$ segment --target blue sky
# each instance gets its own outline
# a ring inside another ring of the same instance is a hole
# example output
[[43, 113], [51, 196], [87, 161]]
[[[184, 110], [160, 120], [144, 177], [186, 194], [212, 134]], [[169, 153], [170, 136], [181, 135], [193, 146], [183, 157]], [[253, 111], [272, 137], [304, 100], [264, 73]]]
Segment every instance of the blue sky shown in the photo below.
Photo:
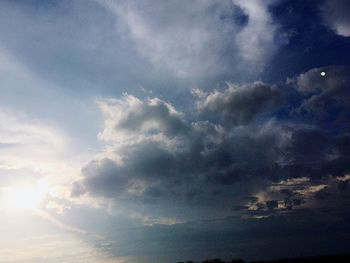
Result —
[[33, 0], [29, 1], [0, 1], [0, 194], [1, 227], [0, 247], [0, 263], [41, 262], [96, 262], [100, 263], [169, 262], [191, 259], [242, 257], [249, 260], [348, 252], [349, 238], [342, 234], [349, 232], [350, 128], [349, 102], [350, 64], [350, 6], [347, 0], [299, 1], [278, 0], [186, 1], [113, 1], [104, 0], [46, 1]]

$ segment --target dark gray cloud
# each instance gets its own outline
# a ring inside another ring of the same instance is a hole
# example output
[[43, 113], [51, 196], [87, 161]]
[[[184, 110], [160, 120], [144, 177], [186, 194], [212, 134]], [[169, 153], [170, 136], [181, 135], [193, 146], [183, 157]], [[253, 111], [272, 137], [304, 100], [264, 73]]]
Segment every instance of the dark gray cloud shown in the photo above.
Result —
[[281, 172], [286, 173], [285, 177], [301, 177], [306, 176], [312, 178], [318, 178], [330, 174], [334, 176], [341, 176], [349, 172], [349, 168], [347, 164], [349, 161], [348, 154], [350, 150], [349, 145], [350, 141], [350, 137], [347, 135], [332, 136], [318, 129], [306, 129], [299, 129], [294, 131], [290, 139], [290, 146], [286, 148], [284, 154], [289, 157], [285, 159], [288, 160]]
[[[303, 209], [311, 209], [316, 200], [322, 201], [328, 198], [328, 191], [325, 187], [337, 182], [343, 190], [347, 181], [326, 178], [341, 178], [350, 173], [350, 136], [340, 128], [327, 130], [323, 128], [323, 122], [327, 121], [315, 115], [309, 116], [302, 114], [301, 109], [307, 107], [308, 102], [321, 94], [328, 101], [338, 101], [348, 81], [348, 67], [330, 67], [319, 69], [314, 69], [288, 80], [288, 86], [274, 86], [258, 82], [252, 84], [238, 85], [229, 84], [226, 90], [204, 94], [198, 99], [196, 113], [192, 116], [186, 116], [169, 103], [157, 98], [141, 100], [130, 95], [118, 100], [101, 101], [100, 106], [106, 117], [105, 128], [99, 136], [110, 145], [103, 159], [93, 160], [82, 169], [83, 179], [73, 185], [73, 195], [86, 194], [113, 199], [120, 205], [136, 209], [142, 207], [149, 215], [177, 217], [185, 220], [192, 218], [188, 211], [184, 213], [181, 207], [190, 208], [193, 214], [199, 214], [204, 218], [219, 216], [228, 216], [233, 213], [250, 216], [268, 216], [272, 214]], [[286, 95], [293, 87], [297, 93], [298, 103], [288, 101]], [[318, 114], [338, 114], [327, 107], [318, 107]], [[339, 101], [339, 107], [347, 107], [347, 100]], [[322, 70], [326, 72], [325, 78], [319, 74]]]
[[[94, 189], [93, 193], [96, 195], [101, 195], [109, 197], [113, 197], [117, 196], [120, 192], [124, 190], [126, 186], [127, 180], [123, 174], [121, 174], [120, 169], [115, 162], [109, 159], [103, 159], [99, 160], [91, 161], [88, 165], [83, 168], [82, 173], [85, 177], [84, 182], [84, 186], [88, 189]], [[75, 184], [73, 195], [79, 195], [79, 185]]]
[[[296, 78], [287, 80], [288, 83], [293, 83], [298, 90], [303, 96], [304, 101], [297, 110], [299, 114], [306, 118], [309, 124], [316, 124], [322, 127], [323, 125], [331, 126], [327, 129], [337, 129], [342, 128], [346, 130], [350, 127], [349, 118], [350, 120], [350, 103], [348, 99], [350, 95], [349, 85], [350, 81], [350, 66], [332, 66], [313, 69], [302, 74]], [[326, 75], [324, 76], [320, 75], [322, 71]]]
[[179, 112], [170, 104], [157, 98], [147, 99], [143, 101], [131, 95], [125, 95], [124, 99], [101, 101], [99, 103], [101, 110], [109, 117], [103, 130], [99, 135], [101, 139], [108, 141], [112, 141], [116, 142], [138, 138], [140, 138], [140, 135], [149, 138], [158, 135], [173, 137], [184, 135], [189, 132], [190, 126], [183, 118], [181, 113]]
[[201, 113], [206, 119], [212, 114], [212, 121], [216, 122], [218, 121], [223, 125], [228, 125], [247, 124], [253, 121], [261, 115], [269, 113], [281, 105], [282, 95], [277, 87], [272, 86], [259, 82], [254, 82], [256, 83], [245, 85], [237, 86], [233, 84], [228, 84], [229, 86], [224, 92], [216, 91], [209, 94], [198, 106]]

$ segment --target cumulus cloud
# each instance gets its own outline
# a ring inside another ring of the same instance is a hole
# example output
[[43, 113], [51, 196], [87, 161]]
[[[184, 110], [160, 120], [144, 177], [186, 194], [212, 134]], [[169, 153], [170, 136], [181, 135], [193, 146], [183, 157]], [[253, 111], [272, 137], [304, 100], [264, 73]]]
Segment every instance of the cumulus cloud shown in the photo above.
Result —
[[134, 139], [141, 134], [148, 135], [161, 133], [167, 135], [174, 135], [186, 132], [188, 128], [180, 113], [170, 104], [157, 98], [149, 99], [143, 101], [131, 95], [125, 95], [124, 99], [111, 99], [107, 101], [101, 101], [98, 103], [102, 112], [108, 116], [104, 131], [98, 135], [101, 139], [119, 141], [129, 138]]
[[[234, 194], [228, 194], [229, 189], [233, 190], [240, 187], [250, 188], [254, 187], [247, 182], [253, 179], [264, 181], [264, 177], [257, 177], [263, 174], [267, 175], [273, 168], [274, 164], [279, 157], [278, 148], [284, 144], [284, 131], [273, 123], [267, 123], [259, 126], [226, 128], [219, 123], [215, 124], [208, 121], [200, 121], [189, 122], [168, 103], [157, 99], [143, 101], [127, 95], [123, 100], [108, 101], [104, 108], [109, 114], [106, 121], [106, 128], [99, 136], [111, 144], [112, 150], [107, 153], [105, 159], [92, 161], [82, 169], [83, 181], [75, 183], [73, 194], [77, 196], [85, 191], [93, 195], [120, 200], [134, 200], [135, 202], [158, 203], [165, 205], [170, 202], [178, 205], [193, 206], [209, 206], [214, 200], [229, 200], [223, 203], [223, 207], [230, 206], [233, 198], [247, 194], [239, 191]], [[124, 107], [120, 108], [121, 103]]]
[[[345, 211], [349, 208], [350, 140], [349, 134], [342, 127], [325, 125], [328, 121], [316, 115], [304, 114], [301, 109], [311, 97], [327, 92], [329, 100], [337, 100], [337, 89], [343, 89], [347, 81], [347, 68], [332, 66], [308, 71], [289, 79], [286, 84], [274, 85], [259, 82], [239, 85], [230, 83], [224, 88], [209, 92], [197, 91], [192, 110], [183, 113], [173, 104], [158, 98], [139, 98], [126, 94], [122, 98], [101, 100], [97, 103], [105, 116], [105, 125], [99, 136], [106, 145], [106, 150], [87, 163], [81, 170], [81, 178], [72, 184], [72, 197], [77, 198], [89, 198], [101, 200], [108, 205], [98, 208], [111, 216], [110, 222], [114, 229], [108, 227], [104, 234], [107, 238], [117, 241], [111, 245], [111, 252], [120, 257], [119, 251], [127, 250], [130, 255], [141, 254], [145, 252], [157, 254], [166, 249], [167, 258], [189, 253], [183, 247], [190, 247], [190, 257], [197, 253], [202, 257], [202, 246], [210, 247], [213, 239], [223, 242], [220, 246], [227, 248], [227, 244], [237, 244], [239, 240], [249, 237], [249, 245], [241, 245], [235, 249], [247, 248], [247, 257], [251, 252], [252, 241], [256, 246], [258, 255], [263, 255], [262, 247], [278, 246], [286, 238], [274, 238], [289, 236], [285, 245], [300, 245], [300, 240], [307, 240], [312, 244], [328, 244], [331, 252], [332, 241], [338, 240], [339, 234], [348, 230], [349, 214]], [[317, 233], [320, 227], [332, 233], [315, 239], [310, 233]], [[123, 229], [114, 227], [122, 220], [122, 225], [143, 226]], [[125, 244], [139, 244], [143, 246], [127, 249]], [[332, 113], [330, 108], [324, 107], [322, 114]], [[320, 71], [326, 71], [326, 77], [319, 76]]]
[[350, 9], [350, 5], [349, 1], [345, 0], [334, 1], [328, 0], [324, 2], [324, 3], [321, 7], [322, 16], [323, 16], [325, 23], [339, 35], [346, 37], [350, 37], [350, 20], [349, 15]]
[[[331, 133], [321, 128], [321, 119], [311, 125], [310, 118], [300, 113], [300, 108], [307, 106], [307, 101], [327, 91], [327, 100], [337, 100], [338, 94], [347, 81], [347, 67], [331, 67], [322, 69], [313, 69], [287, 81], [289, 87], [269, 85], [259, 82], [241, 85], [230, 84], [222, 91], [217, 90], [210, 93], [201, 93], [196, 102], [196, 109], [191, 116], [180, 112], [171, 104], [158, 98], [146, 99], [142, 100], [128, 94], [120, 99], [112, 99], [98, 102], [106, 117], [105, 128], [99, 135], [108, 145], [103, 158], [93, 160], [82, 169], [82, 180], [75, 182], [73, 191], [75, 196], [86, 194], [114, 200], [121, 206], [128, 204], [129, 208], [136, 204], [158, 206], [158, 215], [167, 210], [166, 216], [187, 218], [179, 212], [179, 207], [190, 207], [205, 217], [212, 217], [209, 207], [215, 206], [216, 214], [228, 216], [232, 213], [240, 213], [257, 216], [308, 207], [313, 203], [309, 193], [316, 189], [320, 193], [313, 195], [318, 201], [320, 196], [326, 197], [317, 186], [325, 178], [342, 178], [349, 172], [350, 138], [341, 128]], [[298, 93], [298, 103], [287, 101], [285, 93], [293, 89]], [[320, 70], [326, 70], [328, 76], [324, 79], [319, 74]], [[322, 114], [326, 114], [329, 108], [323, 107]], [[284, 109], [278, 115], [270, 113]], [[172, 204], [173, 209], [165, 208]], [[323, 185], [332, 184], [330, 180]]]
[[228, 87], [224, 92], [216, 91], [212, 92], [202, 101], [198, 104], [199, 111], [207, 117], [212, 113], [214, 119], [218, 120], [223, 124], [230, 125], [247, 124], [255, 120], [260, 115], [265, 114], [274, 109], [280, 104], [282, 99], [281, 92], [275, 87], [259, 82], [254, 82], [256, 83], [238, 86], [230, 83], [229, 82]]

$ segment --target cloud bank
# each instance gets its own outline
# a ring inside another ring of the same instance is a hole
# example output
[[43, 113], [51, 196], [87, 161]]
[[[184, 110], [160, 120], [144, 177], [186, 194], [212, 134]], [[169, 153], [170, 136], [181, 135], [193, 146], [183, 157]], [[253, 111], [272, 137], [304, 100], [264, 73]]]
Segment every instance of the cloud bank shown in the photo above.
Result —
[[[302, 209], [313, 209], [316, 203], [327, 199], [329, 191], [341, 198], [347, 189], [349, 168], [350, 138], [344, 127], [349, 124], [348, 108], [349, 104], [345, 97], [349, 92], [347, 86], [350, 68], [340, 66], [313, 69], [287, 80], [286, 84], [278, 86], [257, 82], [243, 85], [229, 84], [222, 90], [216, 90], [196, 98], [195, 108], [190, 115], [179, 112], [173, 105], [158, 98], [147, 98], [142, 100], [127, 94], [121, 99], [100, 100], [99, 105], [106, 118], [104, 130], [98, 136], [108, 144], [103, 156], [88, 163], [82, 170], [82, 180], [74, 183], [73, 196], [89, 195], [114, 200], [118, 206], [134, 209], [143, 207], [152, 216], [178, 218], [185, 221], [200, 215], [201, 219], [240, 214], [253, 217]], [[321, 70], [327, 72], [326, 78], [320, 75]], [[191, 209], [192, 213], [184, 213], [182, 209]]]

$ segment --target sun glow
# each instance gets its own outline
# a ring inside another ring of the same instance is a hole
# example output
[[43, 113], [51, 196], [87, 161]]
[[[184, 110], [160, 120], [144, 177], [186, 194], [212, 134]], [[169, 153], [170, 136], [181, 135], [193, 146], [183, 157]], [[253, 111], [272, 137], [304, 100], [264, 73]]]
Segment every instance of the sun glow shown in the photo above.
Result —
[[2, 207], [7, 209], [16, 210], [33, 210], [39, 207], [44, 198], [45, 194], [44, 188], [41, 186], [29, 186], [14, 186], [3, 188], [1, 198]]

